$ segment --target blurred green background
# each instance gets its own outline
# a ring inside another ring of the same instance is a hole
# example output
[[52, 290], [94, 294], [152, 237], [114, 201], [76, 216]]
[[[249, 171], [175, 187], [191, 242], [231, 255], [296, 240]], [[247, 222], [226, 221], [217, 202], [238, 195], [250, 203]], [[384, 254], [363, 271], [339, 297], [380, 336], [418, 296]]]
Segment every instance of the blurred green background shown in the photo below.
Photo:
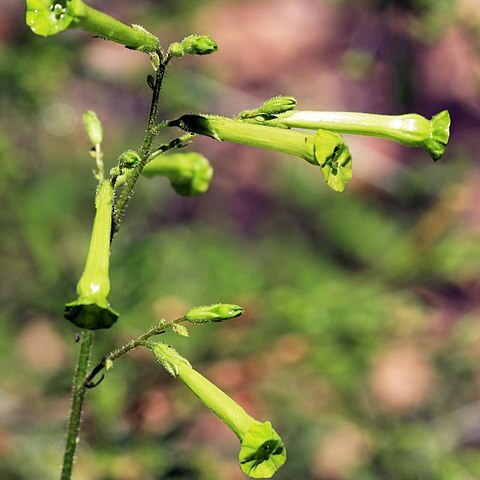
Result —
[[[391, 114], [415, 112], [430, 116], [447, 107], [453, 118], [452, 139], [444, 158], [435, 165], [425, 153], [380, 140], [348, 136], [354, 160], [354, 178], [344, 194], [333, 193], [325, 185], [319, 170], [296, 158], [200, 138], [193, 147], [211, 159], [216, 171], [210, 191], [200, 198], [178, 198], [165, 180], [142, 180], [112, 252], [112, 305], [123, 314], [115, 327], [96, 336], [94, 360], [163, 319], [174, 319], [192, 306], [220, 301], [238, 303], [248, 309], [245, 317], [218, 325], [190, 328], [191, 338], [164, 336], [202, 372], [261, 420], [270, 419], [287, 444], [288, 461], [275, 478], [333, 480], [480, 480], [480, 239], [478, 122], [480, 115], [480, 11], [475, 0], [243, 0], [198, 2], [191, 0], [96, 1], [90, 3], [128, 23], [140, 23], [159, 36], [164, 47], [190, 33], [210, 34], [219, 44], [219, 51], [210, 57], [182, 59], [170, 67], [160, 108], [164, 119], [188, 112], [211, 112], [233, 115], [279, 93], [297, 96], [300, 109], [365, 111]], [[15, 0], [3, 0], [0, 15], [0, 476], [1, 480], [50, 479], [58, 477], [76, 348], [73, 327], [61, 317], [64, 302], [73, 299], [89, 241], [95, 184], [80, 114], [91, 108], [104, 122], [106, 162], [111, 167], [121, 151], [141, 145], [148, 110], [147, 57], [74, 30], [47, 39], [34, 36], [24, 25], [24, 4]], [[184, 386], [170, 378], [146, 352], [137, 351], [117, 362], [101, 385], [89, 392], [74, 478], [91, 480], [244, 479], [236, 463], [238, 440]]]

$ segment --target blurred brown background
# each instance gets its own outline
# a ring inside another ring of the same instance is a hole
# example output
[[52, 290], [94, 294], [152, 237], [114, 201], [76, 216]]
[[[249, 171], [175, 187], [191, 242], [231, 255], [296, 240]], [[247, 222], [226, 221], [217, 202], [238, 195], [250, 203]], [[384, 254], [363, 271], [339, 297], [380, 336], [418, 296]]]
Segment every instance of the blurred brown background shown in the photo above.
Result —
[[[287, 444], [288, 461], [275, 478], [333, 480], [480, 480], [480, 281], [480, 232], [478, 143], [480, 70], [480, 2], [473, 0], [329, 0], [135, 1], [92, 1], [95, 6], [127, 23], [140, 23], [158, 36], [165, 47], [191, 33], [210, 34], [220, 46], [213, 56], [184, 58], [170, 66], [161, 105], [162, 119], [192, 111], [234, 115], [280, 93], [297, 97], [299, 109], [361, 111], [390, 114], [415, 112], [429, 117], [448, 107], [452, 117], [451, 141], [444, 157], [435, 165], [424, 152], [381, 140], [347, 136], [354, 159], [354, 178], [342, 195], [328, 190], [318, 170], [294, 157], [199, 138], [191, 148], [203, 152], [216, 168], [210, 191], [200, 198], [177, 197], [165, 181], [142, 180], [112, 252], [112, 305], [123, 314], [115, 327], [96, 336], [95, 359], [141, 333], [161, 318], [174, 319], [191, 306], [221, 301], [239, 303], [248, 310], [245, 317], [218, 325], [190, 328], [190, 339], [164, 336], [202, 372], [261, 420], [270, 419]], [[105, 162], [112, 167], [121, 151], [141, 145], [148, 110], [147, 57], [74, 30], [49, 38], [36, 37], [25, 27], [23, 2], [1, 0], [0, 19], [0, 479], [50, 479], [58, 476], [76, 347], [72, 327], [61, 317], [63, 303], [72, 298], [89, 240], [95, 183], [80, 115], [89, 108], [96, 111], [105, 125]], [[142, 350], [116, 363], [101, 385], [89, 393], [74, 478], [91, 480], [182, 479], [245, 479], [237, 465], [238, 443], [234, 435]]]

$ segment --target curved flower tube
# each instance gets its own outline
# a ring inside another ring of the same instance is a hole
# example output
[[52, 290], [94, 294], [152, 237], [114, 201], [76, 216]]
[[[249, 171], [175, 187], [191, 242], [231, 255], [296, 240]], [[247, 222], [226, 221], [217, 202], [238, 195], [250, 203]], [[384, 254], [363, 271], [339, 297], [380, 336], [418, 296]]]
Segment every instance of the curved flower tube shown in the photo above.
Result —
[[44, 36], [54, 35], [69, 28], [78, 28], [124, 45], [129, 48], [148, 53], [157, 50], [160, 46], [157, 38], [142, 27], [137, 25], [129, 26], [87, 5], [81, 0], [26, 0], [26, 24], [34, 33]]
[[188, 132], [209, 136], [215, 139], [259, 147], [282, 152], [300, 157], [312, 164], [321, 167], [323, 175], [328, 185], [335, 191], [343, 191], [345, 185], [351, 178], [351, 158], [349, 150], [341, 135], [323, 130], [318, 130], [316, 134], [308, 134], [298, 131], [252, 123], [211, 115], [185, 115], [169, 123], [170, 126], [177, 126]]
[[142, 175], [148, 178], [159, 176], [166, 176], [170, 181], [173, 188], [178, 194], [186, 196], [193, 196], [203, 194], [208, 190], [213, 173], [213, 170], [207, 158], [196, 152], [183, 152], [171, 154], [160, 155], [149, 162], [142, 171]]
[[348, 112], [292, 111], [265, 122], [267, 125], [292, 128], [316, 129], [325, 129], [331, 131], [379, 137], [390, 139], [411, 147], [423, 147], [435, 162], [442, 157], [449, 139], [450, 116], [448, 111], [444, 110], [436, 115], [430, 120], [418, 114], [392, 115], [384, 115]]
[[78, 300], [65, 304], [64, 316], [79, 328], [92, 330], [111, 327], [119, 317], [118, 313], [109, 306], [108, 297], [110, 291], [109, 268], [110, 242], [112, 219], [113, 188], [109, 180], [105, 180], [99, 186], [95, 200], [96, 212], [90, 244], [84, 271], [77, 285]]
[[239, 464], [243, 472], [253, 478], [271, 478], [280, 467], [286, 462], [286, 449], [281, 439], [272, 427], [270, 422], [261, 423], [247, 414], [244, 409], [237, 404], [221, 390], [191, 367], [189, 362], [177, 353], [175, 349], [165, 344], [159, 343], [145, 343], [144, 345], [150, 349], [158, 360], [171, 375], [182, 380], [199, 399], [236, 434], [241, 443], [239, 455]]

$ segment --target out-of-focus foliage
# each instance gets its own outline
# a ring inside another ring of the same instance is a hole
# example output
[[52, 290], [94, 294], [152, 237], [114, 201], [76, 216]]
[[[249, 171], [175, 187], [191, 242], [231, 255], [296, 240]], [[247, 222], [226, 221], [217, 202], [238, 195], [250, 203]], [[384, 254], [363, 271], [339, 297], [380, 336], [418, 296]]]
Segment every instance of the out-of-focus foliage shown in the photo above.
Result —
[[[219, 2], [176, 1], [94, 2], [99, 7], [127, 22], [141, 23], [166, 45], [190, 33], [209, 34], [220, 45], [217, 54], [204, 58], [185, 58], [171, 66], [161, 109], [166, 118], [197, 111], [234, 115], [280, 93], [296, 96], [300, 108], [363, 111], [398, 114], [414, 111], [427, 116], [448, 107], [453, 119], [452, 140], [444, 158], [435, 165], [424, 153], [382, 141], [349, 137], [355, 177], [343, 195], [328, 191], [317, 170], [295, 159], [202, 139], [195, 147], [213, 161], [215, 172], [209, 193], [194, 199], [176, 196], [165, 179], [141, 181], [114, 246], [111, 261], [111, 301], [122, 314], [115, 327], [96, 336], [95, 350], [98, 357], [139, 334], [161, 318], [174, 319], [196, 305], [230, 302], [246, 307], [246, 315], [223, 323], [189, 327], [190, 339], [164, 335], [200, 371], [232, 396], [258, 419], [270, 419], [286, 444], [289, 459], [276, 479], [308, 478], [324, 480], [473, 480], [480, 473], [479, 359], [480, 355], [479, 290], [480, 258], [478, 140], [478, 12], [468, 1], [375, 1], [259, 0]], [[80, 115], [91, 108], [103, 122], [105, 161], [108, 169], [120, 153], [141, 143], [148, 106], [148, 57], [73, 31], [49, 40], [36, 38], [23, 25], [23, 4], [9, 1], [8, 17], [0, 17], [0, 272], [0, 479], [51, 479], [58, 475], [76, 346], [71, 326], [62, 317], [63, 303], [73, 297], [88, 247], [95, 183]], [[239, 479], [236, 438], [181, 385], [171, 378], [140, 350], [114, 364], [103, 383], [89, 392], [75, 474], [78, 479]]]

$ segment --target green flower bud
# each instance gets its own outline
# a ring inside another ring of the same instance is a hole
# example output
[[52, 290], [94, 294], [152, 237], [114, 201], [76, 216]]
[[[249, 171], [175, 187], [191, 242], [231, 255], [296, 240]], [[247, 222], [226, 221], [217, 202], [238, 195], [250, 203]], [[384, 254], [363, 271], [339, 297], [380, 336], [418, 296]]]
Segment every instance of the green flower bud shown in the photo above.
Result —
[[244, 308], [238, 305], [218, 303], [212, 305], [196, 307], [188, 311], [185, 316], [186, 320], [192, 323], [198, 324], [214, 322], [219, 322], [240, 316], [244, 314]]
[[142, 171], [142, 175], [148, 178], [163, 176], [167, 177], [170, 181], [172, 186], [177, 193], [184, 196], [193, 196], [203, 194], [208, 190], [213, 173], [213, 170], [208, 160], [202, 155], [196, 152], [184, 152], [164, 155], [160, 155], [149, 162]]
[[189, 35], [181, 42], [175, 42], [171, 44], [168, 50], [169, 55], [173, 57], [182, 57], [185, 55], [207, 55], [215, 52], [218, 48], [216, 42], [207, 35]]
[[99, 186], [95, 200], [96, 212], [86, 264], [82, 275], [77, 285], [78, 300], [65, 304], [64, 316], [78, 327], [91, 330], [110, 327], [117, 321], [119, 314], [109, 305], [108, 296], [110, 291], [109, 268], [110, 242], [112, 219], [113, 189], [110, 181], [103, 181]]
[[315, 134], [308, 134], [297, 131], [241, 121], [218, 116], [185, 115], [169, 124], [180, 127], [188, 132], [209, 136], [218, 140], [222, 140], [274, 150], [297, 156], [316, 166], [320, 166], [328, 185], [335, 191], [342, 191], [351, 176], [351, 158], [348, 147], [341, 136], [335, 133], [320, 130]]
[[435, 162], [443, 155], [449, 139], [450, 116], [448, 111], [444, 110], [429, 120], [417, 114], [408, 114], [395, 116], [347, 112], [329, 112], [299, 111], [291, 112], [268, 121], [267, 125], [311, 129], [323, 129], [331, 131], [380, 137], [390, 139], [411, 147], [423, 147]]
[[246, 110], [242, 111], [239, 115], [240, 118], [243, 119], [253, 118], [259, 116], [265, 119], [273, 118], [278, 115], [289, 111], [295, 108], [297, 102], [295, 98], [290, 96], [277, 96], [265, 101], [263, 105], [256, 109], [250, 110]]
[[89, 138], [93, 145], [97, 145], [102, 143], [103, 135], [103, 130], [102, 125], [97, 115], [94, 111], [89, 110], [82, 116], [83, 120], [86, 131]]
[[159, 42], [156, 37], [138, 25], [128, 26], [110, 16], [88, 6], [81, 0], [26, 0], [26, 23], [34, 33], [44, 36], [54, 35], [69, 28], [78, 28], [137, 50], [145, 52], [151, 52], [159, 49]]
[[246, 413], [244, 409], [235, 402], [222, 391], [194, 369], [186, 359], [181, 356], [170, 346], [160, 343], [150, 343], [146, 345], [169, 373], [182, 380], [199, 399], [236, 434], [241, 443], [239, 455], [239, 464], [243, 472], [253, 478], [271, 478], [280, 467], [286, 462], [286, 449], [281, 439], [272, 427], [270, 422], [261, 423]]

